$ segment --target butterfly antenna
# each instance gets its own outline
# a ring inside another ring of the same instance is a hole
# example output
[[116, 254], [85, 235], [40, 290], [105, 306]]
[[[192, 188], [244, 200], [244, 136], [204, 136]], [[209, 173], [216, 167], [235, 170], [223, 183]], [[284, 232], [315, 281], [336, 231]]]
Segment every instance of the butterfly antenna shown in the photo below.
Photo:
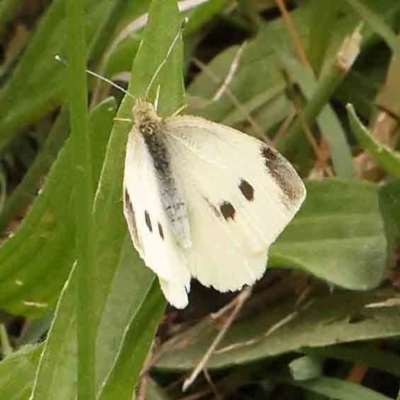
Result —
[[[118, 89], [133, 99], [135, 99], [135, 97], [121, 86], [108, 79], [107, 78], [96, 73], [90, 70], [86, 69], [86, 72], [90, 75], [95, 77], [109, 84], [117, 89]], [[59, 55], [55, 55], [55, 59], [66, 66], [68, 66], [68, 62], [60, 56]]]
[[161, 86], [159, 85], [158, 85], [156, 93], [156, 96], [154, 102], [154, 106], [156, 112], [158, 110], [158, 106], [160, 94], [160, 90]]
[[184, 18], [184, 19], [178, 33], [177, 34], [174, 38], [168, 50], [166, 55], [162, 61], [157, 68], [153, 76], [150, 81], [145, 93], [145, 97], [147, 98], [150, 90], [155, 80], [166, 63], [175, 46], [177, 42], [181, 36], [184, 29], [188, 21], [188, 18]]

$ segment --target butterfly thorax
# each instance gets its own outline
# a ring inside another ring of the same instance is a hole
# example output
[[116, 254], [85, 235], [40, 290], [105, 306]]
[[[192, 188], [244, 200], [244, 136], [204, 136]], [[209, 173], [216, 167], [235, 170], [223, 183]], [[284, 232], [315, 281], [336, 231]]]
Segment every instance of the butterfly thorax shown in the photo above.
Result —
[[165, 137], [167, 130], [163, 119], [157, 115], [153, 106], [149, 103], [143, 100], [138, 99], [133, 109], [133, 115], [135, 122], [135, 128], [136, 132], [142, 135], [145, 144], [153, 163], [158, 183], [160, 197], [166, 214], [171, 224], [171, 228], [178, 242], [184, 247], [189, 247], [191, 243], [189, 225], [186, 206], [183, 200], [179, 184], [173, 174], [171, 168], [171, 158], [165, 142]]

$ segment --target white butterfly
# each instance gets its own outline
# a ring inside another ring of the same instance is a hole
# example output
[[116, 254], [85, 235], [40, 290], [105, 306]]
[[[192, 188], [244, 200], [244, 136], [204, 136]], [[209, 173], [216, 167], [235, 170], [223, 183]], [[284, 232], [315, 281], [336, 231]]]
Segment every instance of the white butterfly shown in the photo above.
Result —
[[195, 278], [206, 286], [211, 286], [222, 292], [237, 290], [260, 279], [266, 268], [268, 249], [299, 209], [306, 195], [304, 184], [290, 164], [276, 151], [262, 142], [235, 129], [194, 116], [174, 116], [160, 119], [150, 103], [137, 99], [133, 111], [135, 124], [128, 137], [125, 166], [124, 185], [124, 213], [134, 245], [148, 267], [158, 275], [162, 291], [169, 302], [177, 308], [183, 308], [187, 305], [191, 278]]

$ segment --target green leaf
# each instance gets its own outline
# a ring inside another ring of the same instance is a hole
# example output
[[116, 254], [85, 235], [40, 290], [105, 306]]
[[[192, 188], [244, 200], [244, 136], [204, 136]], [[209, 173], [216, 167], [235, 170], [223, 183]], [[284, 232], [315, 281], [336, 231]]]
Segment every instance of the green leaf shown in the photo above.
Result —
[[28, 400], [31, 387], [33, 383], [36, 368], [43, 346], [27, 346], [9, 356], [0, 362], [0, 398], [10, 400]]
[[400, 47], [396, 35], [384, 21], [382, 17], [377, 10], [371, 9], [360, 0], [346, 0], [363, 19], [385, 40], [387, 44], [391, 49], [393, 53], [398, 55]]
[[299, 387], [312, 392], [327, 396], [329, 398], [333, 398], [343, 400], [392, 400], [390, 398], [363, 386], [350, 382], [335, 378], [326, 377], [322, 377], [317, 379], [302, 383], [292, 383], [292, 385]]
[[364, 149], [368, 151], [378, 164], [382, 166], [388, 173], [397, 178], [400, 178], [400, 155], [388, 148], [384, 145], [379, 143], [362, 123], [359, 118], [358, 118], [352, 105], [348, 103], [347, 108], [351, 129]]
[[[100, 399], [126, 398], [130, 399], [157, 325], [163, 311], [165, 301], [161, 295], [157, 282], [143, 300], [140, 312], [133, 316], [126, 328], [123, 340], [110, 373], [102, 388]], [[181, 21], [175, 0], [154, 0], [151, 6], [148, 23], [145, 30], [143, 42], [134, 61], [130, 86], [130, 91], [133, 95], [142, 96], [147, 92], [156, 72], [168, 53], [171, 45], [181, 28]], [[150, 89], [150, 99], [154, 96], [160, 86], [159, 109], [162, 115], [169, 115], [176, 111], [183, 103], [182, 50], [182, 44], [180, 39], [174, 47], [159, 75]], [[127, 111], [127, 107], [131, 105], [132, 99], [126, 97], [120, 111], [122, 116]], [[141, 262], [134, 265], [138, 268], [145, 268]], [[122, 192], [121, 181], [119, 188]]]
[[316, 76], [320, 76], [326, 53], [329, 47], [330, 41], [334, 33], [335, 15], [340, 2], [332, 2], [324, 3], [315, 0], [311, 2], [310, 19], [310, 32], [309, 41], [307, 49], [308, 58]]
[[304, 350], [306, 354], [316, 357], [330, 358], [340, 360], [347, 361], [353, 363], [362, 363], [367, 365], [372, 368], [400, 377], [400, 357], [396, 354], [389, 351], [381, 350], [379, 348], [379, 343], [372, 345], [370, 344], [352, 343], [348, 345], [334, 345], [326, 347], [316, 348], [308, 348]]
[[[103, 385], [98, 400], [131, 399], [133, 390], [137, 383], [145, 359], [154, 337], [159, 321], [163, 314], [164, 310], [164, 303], [163, 296], [159, 289], [157, 281], [153, 280], [153, 283], [148, 293], [145, 294], [145, 300], [140, 308], [134, 313], [125, 330], [113, 367]], [[142, 327], [146, 327], [145, 331]]]
[[369, 183], [331, 180], [316, 182], [307, 182], [307, 198], [299, 213], [271, 248], [270, 252], [269, 265], [273, 267], [294, 267], [303, 269], [326, 281], [349, 289], [362, 290], [373, 288], [379, 284], [383, 276], [386, 263], [386, 243], [383, 224], [378, 205], [377, 186]]
[[189, 16], [189, 20], [187, 25], [185, 28], [185, 34], [192, 34], [198, 31], [208, 22], [216, 15], [222, 11], [223, 9], [227, 7], [228, 3], [232, 3], [232, 0], [211, 0], [213, 1], [208, 1], [202, 4], [198, 7], [193, 10]]
[[67, 0], [65, 4], [67, 28], [67, 46], [69, 62], [68, 67], [68, 90], [71, 132], [70, 137], [71, 152], [69, 158], [69, 169], [72, 179], [72, 215], [75, 222], [75, 251], [77, 275], [76, 295], [77, 303], [77, 357], [78, 361], [77, 378], [77, 400], [95, 400], [95, 335], [94, 312], [95, 304], [94, 300], [96, 287], [93, 279], [96, 266], [93, 255], [93, 240], [95, 233], [93, 229], [93, 190], [92, 156], [88, 117], [88, 108], [86, 60], [85, 11], [84, 3], [80, 0]]
[[394, 252], [398, 247], [400, 236], [400, 180], [390, 182], [379, 188], [379, 204], [385, 226], [385, 230], [388, 243], [388, 251], [389, 255], [394, 256]]
[[[70, 271], [75, 256], [74, 225], [70, 211], [71, 191], [72, 184], [69, 172], [69, 155], [71, 151], [71, 146], [69, 140], [55, 162], [44, 185], [28, 213], [15, 233], [6, 240], [0, 248], [0, 300], [3, 309], [15, 314], [26, 315], [41, 315], [46, 312], [49, 304], [55, 301]], [[92, 111], [90, 121], [91, 137], [93, 148], [96, 152], [93, 156], [93, 178], [97, 184], [104, 155], [115, 113], [115, 100], [106, 100]]]
[[[346, 135], [340, 123], [338, 118], [329, 103], [325, 103], [321, 111], [316, 119], [317, 123], [322, 135], [328, 144], [334, 170], [337, 177], [341, 179], [355, 179], [356, 173], [351, 154], [350, 147], [347, 141]], [[325, 76], [318, 84], [310, 70], [303, 67], [298, 63], [293, 61], [288, 61], [284, 64], [294, 82], [298, 85], [309, 102], [314, 101], [314, 96], [328, 88], [329, 83]], [[332, 70], [331, 74], [335, 73]]]
[[323, 368], [323, 364], [321, 360], [314, 357], [307, 356], [303, 356], [294, 360], [289, 363], [289, 367], [290, 373], [294, 381], [301, 381], [313, 379], [320, 377], [322, 374]]
[[[47, 337], [36, 373], [35, 379], [31, 395], [31, 400], [39, 400], [52, 399], [55, 393], [57, 393], [57, 399], [62, 400], [72, 399], [76, 398], [77, 354], [76, 313], [76, 268], [73, 268], [69, 277], [65, 284], [56, 309], [52, 325]], [[74, 382], [73, 386], [70, 382]]]
[[[282, 299], [267, 309], [263, 309], [258, 313], [233, 325], [207, 365], [208, 369], [219, 369], [246, 364], [294, 351], [306, 351], [333, 344], [361, 341], [383, 338], [397, 338], [400, 334], [400, 324], [396, 307], [365, 307], [395, 296], [395, 292], [355, 293], [338, 291], [334, 293], [325, 293], [311, 297], [305, 306], [296, 306], [298, 297]], [[190, 334], [182, 334], [173, 338], [173, 343], [166, 342], [160, 350], [160, 357], [154, 367], [163, 370], [189, 370], [194, 368], [207, 350], [218, 331], [217, 326], [205, 327], [201, 325], [193, 327]]]
[[[131, 125], [116, 121], [110, 138], [95, 199], [94, 218], [94, 254], [96, 269], [94, 279], [96, 290], [94, 322], [96, 326], [97, 350], [96, 354], [97, 390], [100, 396], [108, 397], [118, 392], [119, 399], [131, 399], [136, 382], [159, 321], [165, 302], [151, 272], [144, 266], [127, 238], [127, 230], [122, 211], [121, 193], [126, 137]], [[55, 319], [47, 340], [39, 370], [33, 399], [50, 400], [56, 389], [60, 400], [75, 399], [76, 353], [76, 304], [74, 288], [76, 276], [72, 274], [58, 305]], [[180, 20], [174, 0], [157, 0], [153, 3], [143, 43], [134, 62], [130, 92], [135, 95], [144, 94], [154, 73], [165, 57], [174, 38], [180, 30]], [[151, 96], [161, 84], [160, 105], [163, 113], [173, 113], [182, 102], [183, 89], [182, 80], [182, 47], [179, 41], [157, 79]], [[127, 95], [118, 113], [119, 118], [128, 116], [132, 106], [132, 99]]]
[[170, 399], [162, 390], [157, 384], [154, 380], [149, 377], [147, 382], [146, 389], [146, 400], [168, 400]]
[[[66, 40], [65, 5], [65, 0], [58, 0], [51, 3], [47, 11], [39, 23], [26, 51], [15, 69], [11, 78], [0, 92], [0, 148], [4, 148], [8, 142], [21, 132], [21, 128], [35, 122], [62, 103], [65, 96], [65, 76], [66, 70], [64, 66], [54, 60], [55, 54], [66, 55]], [[93, 44], [102, 29], [109, 28], [106, 23], [111, 14], [115, 4], [107, 0], [88, 0], [87, 5], [86, 24], [86, 34], [88, 46]], [[98, 52], [100, 47], [105, 48], [107, 41], [101, 45], [97, 43], [94, 49]], [[107, 40], [111, 40], [108, 35]]]
[[[158, 323], [158, 315], [154, 319], [154, 314], [143, 312], [141, 308], [149, 306], [142, 299], [148, 294], [153, 281], [152, 273], [146, 268], [134, 268], [131, 264], [140, 265], [138, 257], [133, 250], [129, 241], [127, 240], [118, 263], [110, 288], [106, 294], [107, 300], [99, 325], [97, 333], [96, 366], [98, 391], [109, 377], [110, 373], [115, 366], [115, 359], [125, 341], [125, 331], [130, 322], [139, 314], [149, 319], [154, 325], [154, 320]], [[75, 380], [77, 364], [76, 341], [76, 297], [74, 285], [76, 284], [76, 275], [72, 274], [60, 298], [52, 328], [48, 335], [38, 371], [33, 399], [53, 399], [53, 393], [57, 390], [57, 399], [74, 399], [76, 389]], [[144, 343], [139, 341], [134, 343], [138, 347], [136, 352], [129, 352], [124, 354], [139, 357], [139, 351], [143, 351]], [[144, 329], [144, 323], [149, 321], [141, 319], [140, 333], [147, 337], [151, 331], [150, 342], [154, 331]], [[135, 376], [133, 374], [120, 388], [132, 393], [133, 387], [130, 381]], [[143, 360], [138, 360], [138, 364], [142, 364]], [[158, 303], [163, 305], [162, 301]]]
[[24, 207], [26, 207], [35, 200], [37, 192], [42, 184], [43, 177], [46, 175], [55, 161], [59, 152], [65, 143], [69, 132], [68, 114], [65, 108], [60, 113], [49, 134], [46, 140], [42, 145], [40, 151], [35, 158], [28, 171], [24, 176], [22, 181], [12, 192], [8, 197], [4, 206], [1, 210], [0, 219], [0, 230], [4, 231], [8, 225]]

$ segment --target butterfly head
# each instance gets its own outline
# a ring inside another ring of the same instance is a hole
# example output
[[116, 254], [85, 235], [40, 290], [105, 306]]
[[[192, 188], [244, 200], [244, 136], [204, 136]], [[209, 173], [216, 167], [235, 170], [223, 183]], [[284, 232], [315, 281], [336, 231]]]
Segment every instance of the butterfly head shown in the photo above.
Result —
[[136, 101], [132, 111], [136, 129], [145, 135], [152, 135], [157, 129], [161, 122], [161, 118], [157, 114], [152, 104], [140, 98], [136, 100]]

